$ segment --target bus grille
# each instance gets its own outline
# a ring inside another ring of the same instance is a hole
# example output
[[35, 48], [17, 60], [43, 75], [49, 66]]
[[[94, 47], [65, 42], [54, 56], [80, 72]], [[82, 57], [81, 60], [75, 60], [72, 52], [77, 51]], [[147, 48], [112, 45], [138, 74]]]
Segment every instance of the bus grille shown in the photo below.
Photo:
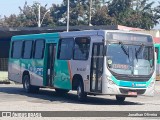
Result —
[[152, 76], [140, 76], [142, 77], [137, 76], [139, 77], [133, 76], [134, 77], [130, 76], [119, 76], [115, 75], [115, 78], [119, 80], [128, 81], [142, 82], [144, 82], [148, 81], [151, 77]]

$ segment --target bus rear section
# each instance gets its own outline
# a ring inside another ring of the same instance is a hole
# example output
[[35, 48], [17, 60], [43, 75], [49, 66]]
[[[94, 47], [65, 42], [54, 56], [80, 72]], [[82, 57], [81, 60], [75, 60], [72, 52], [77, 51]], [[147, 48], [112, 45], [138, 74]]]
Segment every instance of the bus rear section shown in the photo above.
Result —
[[36, 92], [38, 91], [40, 87], [53, 87], [54, 82], [53, 84], [54, 78], [53, 80], [54, 68], [54, 62], [57, 48], [58, 44], [58, 38], [59, 38], [58, 34], [54, 33], [55, 34], [50, 33], [46, 34], [38, 34], [24, 35], [16, 36], [12, 37], [11, 44], [9, 59], [8, 70], [8, 78], [13, 81], [24, 84], [23, 85], [23, 87], [26, 92]]

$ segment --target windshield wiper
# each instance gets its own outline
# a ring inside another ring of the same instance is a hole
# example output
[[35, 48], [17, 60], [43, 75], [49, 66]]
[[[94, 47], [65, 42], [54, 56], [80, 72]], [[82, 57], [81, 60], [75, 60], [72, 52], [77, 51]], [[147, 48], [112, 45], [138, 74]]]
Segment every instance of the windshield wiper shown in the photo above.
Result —
[[135, 56], [138, 63], [138, 56], [142, 50], [144, 46], [144, 44], [141, 44], [141, 45], [138, 49], [137, 51], [135, 47]]
[[127, 52], [126, 48], [122, 42], [119, 42], [119, 44], [120, 44], [123, 51], [128, 57], [129, 60], [129, 48]]

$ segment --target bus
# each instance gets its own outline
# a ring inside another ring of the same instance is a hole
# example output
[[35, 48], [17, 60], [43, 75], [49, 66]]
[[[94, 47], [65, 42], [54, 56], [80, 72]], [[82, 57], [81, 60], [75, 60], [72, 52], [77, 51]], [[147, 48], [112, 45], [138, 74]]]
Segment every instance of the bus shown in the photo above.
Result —
[[48, 33], [36, 34], [13, 36], [11, 40], [11, 45], [9, 59], [8, 76], [10, 80], [23, 84], [23, 87], [26, 92], [34, 92], [40, 90], [38, 89], [46, 87], [55, 89], [56, 92], [62, 94], [69, 92], [71, 90], [77, 91], [77, 97], [80, 102], [86, 99], [87, 95], [111, 95], [115, 96], [116, 100], [120, 102], [124, 101], [126, 97], [136, 97], [140, 95], [149, 96], [154, 96], [154, 89], [156, 73], [155, 61], [156, 62], [155, 55], [156, 57], [152, 36], [147, 34], [137, 33], [127, 31], [113, 30], [85, 30], [83, 31], [60, 32], [52, 33]]

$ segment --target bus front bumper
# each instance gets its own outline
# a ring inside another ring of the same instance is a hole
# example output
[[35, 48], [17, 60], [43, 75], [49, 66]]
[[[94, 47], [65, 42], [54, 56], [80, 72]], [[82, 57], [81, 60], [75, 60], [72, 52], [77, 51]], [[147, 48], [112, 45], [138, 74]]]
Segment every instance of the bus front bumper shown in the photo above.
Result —
[[132, 97], [133, 96], [140, 96], [138, 95], [147, 96], [154, 96], [154, 83], [145, 88], [140, 88], [136, 87], [136, 88], [127, 87], [119, 86], [112, 82], [107, 82], [103, 84], [102, 89], [102, 94], [115, 95], [123, 95]]

